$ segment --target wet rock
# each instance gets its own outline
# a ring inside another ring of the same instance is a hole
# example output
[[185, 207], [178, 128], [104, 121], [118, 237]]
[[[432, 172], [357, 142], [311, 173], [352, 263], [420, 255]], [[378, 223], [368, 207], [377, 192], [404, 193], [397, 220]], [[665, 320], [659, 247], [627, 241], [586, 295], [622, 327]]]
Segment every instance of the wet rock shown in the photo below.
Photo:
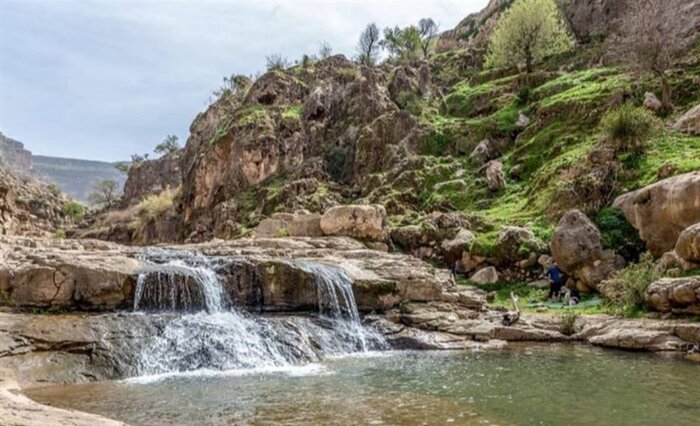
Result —
[[689, 173], [675, 176], [661, 181], [636, 191], [624, 194], [616, 199], [613, 206], [622, 210], [627, 220], [639, 231], [641, 239], [645, 242], [649, 250], [657, 257], [675, 248], [678, 238], [682, 231], [700, 221], [700, 172], [696, 171]]
[[690, 226], [681, 233], [676, 244], [675, 251], [683, 260], [693, 263], [700, 263], [700, 223]]
[[379, 205], [347, 205], [332, 208], [325, 212], [321, 218], [320, 225], [325, 235], [334, 236], [348, 236], [365, 240], [380, 241], [386, 240], [387, 236], [387, 231], [386, 212], [383, 206]]
[[71, 410], [66, 410], [40, 404], [22, 395], [19, 385], [9, 378], [1, 378], [0, 383], [0, 418], [9, 425], [36, 426], [63, 426], [67, 425], [76, 426], [127, 426], [123, 423], [97, 415]]

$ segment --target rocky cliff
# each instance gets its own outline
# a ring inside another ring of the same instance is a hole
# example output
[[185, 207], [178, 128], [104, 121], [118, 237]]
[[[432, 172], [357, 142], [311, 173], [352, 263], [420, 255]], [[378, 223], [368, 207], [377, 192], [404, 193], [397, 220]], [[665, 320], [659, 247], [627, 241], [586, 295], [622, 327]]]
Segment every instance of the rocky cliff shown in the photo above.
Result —
[[7, 137], [0, 133], [0, 166], [11, 169], [16, 174], [33, 177], [48, 182], [53, 182], [64, 192], [76, 200], [85, 202], [90, 194], [94, 191], [93, 187], [98, 181], [107, 179], [117, 181], [121, 189], [127, 177], [117, 170], [114, 163], [36, 155], [26, 148], [23, 143]]
[[56, 189], [29, 176], [19, 177], [9, 170], [0, 168], [0, 235], [29, 235], [42, 236], [51, 235], [70, 224], [70, 219], [66, 217], [65, 207], [68, 202], [67, 198]]
[[32, 154], [29, 150], [25, 149], [24, 144], [8, 137], [0, 133], [0, 166], [1, 166], [25, 173], [29, 173], [33, 170]]
[[[636, 262], [646, 243], [656, 256], [662, 254], [627, 210], [610, 209], [616, 196], [700, 169], [700, 140], [692, 129], [700, 92], [696, 74], [700, 66], [700, 49], [691, 47], [678, 58], [669, 74], [675, 108], [663, 130], [648, 137], [637, 157], [618, 147], [602, 126], [605, 117], [625, 103], [641, 107], [660, 88], [653, 76], [636, 74], [621, 68], [600, 65], [627, 10], [622, 0], [576, 1], [565, 2], [564, 11], [581, 44], [572, 55], [544, 60], [529, 77], [514, 70], [484, 70], [479, 59], [488, 31], [509, 3], [496, 1], [443, 36], [438, 44], [445, 50], [424, 60], [386, 62], [376, 67], [363, 66], [340, 55], [273, 71], [224, 94], [194, 119], [185, 148], [172, 157], [145, 162], [130, 173], [125, 202], [131, 209], [115, 213], [107, 221], [81, 235], [141, 244], [152, 242], [194, 242], [256, 235], [265, 237], [343, 235], [358, 238], [375, 249], [406, 252], [423, 259], [435, 261], [471, 278], [485, 283], [535, 281], [553, 256], [564, 263], [572, 285], [589, 292], [629, 262]], [[678, 31], [690, 37], [697, 20], [678, 20]], [[679, 232], [691, 224], [684, 222], [663, 245], [663, 250], [673, 249]], [[461, 35], [472, 22], [487, 26], [466, 36]], [[363, 232], [378, 216], [382, 225], [375, 233]], [[673, 13], [696, 14], [698, 1]], [[693, 200], [673, 204], [692, 210]], [[570, 258], [565, 251], [583, 244]], [[180, 192], [164, 191], [179, 185]], [[348, 207], [336, 215], [341, 204]]]

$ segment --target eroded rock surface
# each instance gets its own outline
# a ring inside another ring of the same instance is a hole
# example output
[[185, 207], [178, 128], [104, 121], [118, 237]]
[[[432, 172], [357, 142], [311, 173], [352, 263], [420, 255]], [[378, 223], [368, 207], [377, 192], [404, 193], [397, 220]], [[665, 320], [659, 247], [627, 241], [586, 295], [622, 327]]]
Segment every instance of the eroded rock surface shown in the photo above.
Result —
[[666, 179], [636, 191], [625, 194], [617, 198], [614, 203], [614, 207], [621, 209], [629, 222], [640, 232], [640, 236], [654, 255], [659, 256], [675, 248], [680, 233], [690, 226], [700, 222], [700, 170]]

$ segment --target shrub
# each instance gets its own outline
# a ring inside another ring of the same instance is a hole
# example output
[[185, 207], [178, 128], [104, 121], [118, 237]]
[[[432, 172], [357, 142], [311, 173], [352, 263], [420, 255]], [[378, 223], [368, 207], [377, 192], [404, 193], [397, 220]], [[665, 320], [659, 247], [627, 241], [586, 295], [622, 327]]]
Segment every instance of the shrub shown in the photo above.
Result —
[[68, 217], [74, 222], [78, 222], [83, 218], [86, 211], [86, 207], [82, 204], [78, 202], [74, 201], [69, 201], [63, 208], [63, 214]]
[[517, 104], [520, 105], [525, 105], [529, 102], [531, 95], [531, 90], [529, 86], [525, 86], [520, 89], [517, 95]]
[[279, 54], [273, 54], [266, 57], [266, 67], [268, 71], [283, 70], [289, 67], [289, 63], [287, 59]]
[[63, 239], [67, 238], [66, 237], [66, 233], [65, 230], [61, 229], [59, 229], [54, 232], [54, 238]]
[[649, 285], [661, 278], [663, 274], [656, 266], [653, 256], [646, 252], [641, 258], [639, 263], [631, 265], [620, 271], [611, 279], [606, 282], [604, 286], [604, 295], [609, 303], [627, 313], [646, 309], [646, 293]]
[[145, 223], [160, 217], [173, 206], [177, 191], [167, 188], [167, 189], [158, 194], [149, 196], [140, 202], [137, 208], [137, 216]]
[[602, 238], [602, 243], [605, 249], [612, 249], [629, 261], [638, 261], [640, 256], [645, 251], [645, 245], [639, 236], [638, 232], [626, 219], [622, 211], [614, 208], [603, 208], [597, 212], [593, 219], [596, 225], [601, 232]]
[[659, 120], [643, 107], [636, 107], [630, 103], [626, 103], [612, 110], [605, 114], [601, 121], [601, 129], [607, 137], [607, 141], [611, 143], [617, 152], [629, 152], [642, 155], [644, 149], [645, 143], [660, 127]]
[[570, 310], [565, 312], [561, 319], [560, 332], [566, 336], [570, 336], [576, 333], [577, 331], [576, 323], [580, 315], [574, 311]]

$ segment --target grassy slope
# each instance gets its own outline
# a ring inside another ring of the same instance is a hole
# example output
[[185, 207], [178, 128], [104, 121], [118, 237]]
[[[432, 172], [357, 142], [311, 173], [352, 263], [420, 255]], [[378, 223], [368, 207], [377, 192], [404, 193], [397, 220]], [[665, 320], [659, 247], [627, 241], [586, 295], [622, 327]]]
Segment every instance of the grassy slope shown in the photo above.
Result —
[[[543, 71], [532, 77], [530, 90], [523, 91], [522, 77], [485, 72], [467, 72], [457, 78], [445, 57], [432, 61], [452, 73], [448, 78], [441, 74], [442, 68], [432, 68], [439, 80], [457, 82], [447, 89], [442, 106], [435, 100], [424, 99], [409, 109], [433, 130], [433, 135], [424, 142], [423, 152], [428, 155], [452, 157], [461, 167], [459, 173], [434, 176], [427, 179], [431, 184], [461, 179], [468, 185], [444, 185], [437, 191], [432, 191], [432, 185], [421, 197], [423, 211], [447, 203], [456, 209], [478, 215], [487, 226], [487, 234], [479, 237], [485, 240], [493, 239], [500, 225], [529, 225], [544, 236], [551, 232], [557, 214], [552, 214], [552, 206], [556, 205], [559, 192], [567, 183], [567, 172], [584, 161], [600, 136], [598, 126], [600, 117], [607, 111], [612, 100], [619, 92], [630, 95], [633, 102], [640, 103], [645, 91], [658, 91], [658, 83], [649, 76], [636, 76], [616, 68], [586, 68], [563, 72]], [[634, 164], [621, 182], [623, 190], [632, 190], [658, 181], [657, 172], [662, 165], [673, 165], [676, 174], [700, 169], [700, 139], [666, 129], [648, 142], [646, 154]], [[508, 188], [495, 194], [489, 192], [478, 169], [468, 161], [468, 154], [483, 137], [499, 143], [506, 173], [518, 164], [522, 168], [520, 181], [508, 179]], [[696, 49], [682, 69], [672, 72], [678, 110], [677, 115], [700, 100], [700, 93], [687, 83], [700, 74], [700, 49]], [[520, 111], [532, 119], [531, 125], [514, 141], [515, 124]], [[567, 63], [558, 58], [543, 67], [557, 70]], [[585, 51], [573, 56], [569, 61], [574, 62], [591, 52]]]

